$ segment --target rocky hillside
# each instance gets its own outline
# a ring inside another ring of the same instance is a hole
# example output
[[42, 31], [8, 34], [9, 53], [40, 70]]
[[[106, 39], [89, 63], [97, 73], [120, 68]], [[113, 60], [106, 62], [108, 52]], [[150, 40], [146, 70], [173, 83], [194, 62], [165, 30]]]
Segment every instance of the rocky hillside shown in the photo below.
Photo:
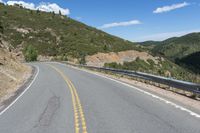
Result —
[[10, 47], [13, 47], [8, 43], [6, 42], [2, 39], [4, 31], [3, 27], [0, 22], [0, 107], [1, 109], [1, 104], [5, 99], [6, 101], [9, 97], [13, 96], [16, 91], [31, 75], [31, 68], [19, 62], [18, 58], [17, 60], [17, 55], [14, 53], [10, 52]]
[[19, 87], [31, 74], [31, 68], [19, 62], [15, 53], [9, 52], [10, 50], [10, 45], [7, 43], [3, 41], [2, 37], [3, 29], [0, 23], [0, 108], [1, 106], [1, 102], [7, 99], [14, 94], [14, 93]]
[[31, 73], [31, 68], [22, 64], [16, 60], [16, 58], [15, 54], [11, 53], [7, 51], [1, 47], [0, 48], [0, 103], [4, 100], [10, 97], [18, 88], [30, 75]]
[[114, 53], [115, 52], [105, 53], [100, 53], [90, 56], [86, 56], [86, 64], [92, 66], [96, 66], [103, 67], [105, 63], [110, 63], [115, 62], [119, 64], [119, 63], [122, 64], [125, 62], [130, 62], [135, 61], [138, 57], [143, 60], [146, 61], [149, 59], [150, 59], [157, 63], [158, 61], [158, 57], [154, 57], [146, 52], [141, 52], [133, 50], [128, 50], [130, 51], [125, 51]]
[[119, 38], [108, 34], [79, 22], [72, 19], [66, 16], [60, 15], [53, 13], [49, 13], [37, 11], [28, 10], [16, 5], [17, 6], [6, 6], [0, 3], [0, 15], [1, 27], [3, 27], [3, 40], [12, 45], [11, 49], [15, 49], [17, 52], [21, 51], [29, 45], [33, 45], [37, 50], [39, 55], [47, 56], [62, 57], [62, 59], [72, 58], [83, 58], [87, 55], [92, 55], [98, 52], [116, 52], [133, 49], [138, 50], [142, 49], [137, 45], [133, 43]]

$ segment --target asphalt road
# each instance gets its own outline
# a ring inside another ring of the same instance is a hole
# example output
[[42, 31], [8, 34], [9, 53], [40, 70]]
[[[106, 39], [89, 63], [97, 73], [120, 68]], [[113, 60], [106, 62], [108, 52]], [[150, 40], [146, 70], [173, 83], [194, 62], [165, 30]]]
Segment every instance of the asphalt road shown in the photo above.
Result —
[[184, 109], [174, 105], [169, 104], [169, 102], [163, 100], [159, 100], [156, 96], [152, 96], [131, 87], [99, 76], [72, 68], [61, 64], [48, 63], [52, 65], [48, 65], [45, 63], [34, 63], [33, 65], [38, 66], [39, 70], [38, 76], [28, 90], [9, 108], [0, 116], [0, 133], [79, 133], [77, 132], [84, 133], [200, 133], [200, 118]]

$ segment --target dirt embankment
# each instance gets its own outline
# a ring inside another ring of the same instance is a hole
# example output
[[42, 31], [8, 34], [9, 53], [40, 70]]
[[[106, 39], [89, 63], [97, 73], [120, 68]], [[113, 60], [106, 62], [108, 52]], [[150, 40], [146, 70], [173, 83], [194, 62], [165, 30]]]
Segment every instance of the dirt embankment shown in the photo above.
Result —
[[94, 55], [90, 56], [86, 56], [86, 64], [92, 66], [97, 66], [101, 67], [104, 66], [105, 63], [110, 63], [114, 62], [122, 64], [125, 62], [130, 62], [134, 61], [138, 57], [143, 60], [146, 61], [149, 59], [152, 59], [156, 64], [158, 59], [157, 57], [154, 57], [146, 52], [141, 52], [133, 50], [127, 50], [129, 51], [124, 51], [116, 53], [112, 52], [108, 53], [98, 53]]
[[16, 55], [12, 53], [7, 51], [0, 47], [0, 103], [4, 100], [8, 99], [19, 87], [20, 86], [30, 77], [32, 69], [29, 67], [17, 61], [16, 56]]

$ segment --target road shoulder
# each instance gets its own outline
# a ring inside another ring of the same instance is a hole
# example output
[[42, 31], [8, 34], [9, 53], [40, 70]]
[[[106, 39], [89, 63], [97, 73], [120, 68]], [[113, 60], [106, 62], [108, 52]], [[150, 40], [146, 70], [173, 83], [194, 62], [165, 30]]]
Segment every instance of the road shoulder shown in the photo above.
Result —
[[26, 91], [29, 86], [30, 86], [37, 75], [38, 73], [38, 69], [34, 66], [30, 66], [31, 68], [31, 72], [27, 77], [22, 83], [23, 84], [18, 85], [15, 90], [17, 91], [11, 92], [12, 93], [8, 95], [10, 96], [6, 96], [8, 97], [4, 99], [0, 102], [0, 115], [1, 115], [13, 104], [15, 103], [13, 102], [17, 102], [16, 101], [22, 94], [23, 93]]

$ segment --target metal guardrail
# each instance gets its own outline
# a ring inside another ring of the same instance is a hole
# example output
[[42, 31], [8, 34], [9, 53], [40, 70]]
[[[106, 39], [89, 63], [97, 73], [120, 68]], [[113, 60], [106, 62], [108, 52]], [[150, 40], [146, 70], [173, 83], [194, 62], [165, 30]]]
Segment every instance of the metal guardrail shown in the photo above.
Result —
[[64, 62], [71, 65], [87, 68], [90, 69], [94, 69], [98, 70], [111, 72], [128, 76], [133, 77], [150, 81], [161, 84], [176, 88], [190, 92], [191, 92], [197, 96], [200, 97], [200, 84], [196, 84], [196, 83], [189, 82], [173, 79], [160, 76], [149, 74], [141, 72], [132, 71], [128, 70], [114, 69], [112, 68], [98, 67], [83, 65], [75, 65], [70, 63]]
[[173, 79], [168, 78], [154, 75], [149, 74], [140, 72], [126, 70], [114, 69], [110, 68], [98, 67], [89, 66], [81, 65], [79, 66], [92, 69], [94, 69], [106, 71], [108, 71], [120, 74], [138, 78], [150, 81], [162, 84], [172, 87], [180, 89], [191, 92], [195, 94], [196, 94], [200, 95], [200, 84], [193, 83], [179, 80]]

